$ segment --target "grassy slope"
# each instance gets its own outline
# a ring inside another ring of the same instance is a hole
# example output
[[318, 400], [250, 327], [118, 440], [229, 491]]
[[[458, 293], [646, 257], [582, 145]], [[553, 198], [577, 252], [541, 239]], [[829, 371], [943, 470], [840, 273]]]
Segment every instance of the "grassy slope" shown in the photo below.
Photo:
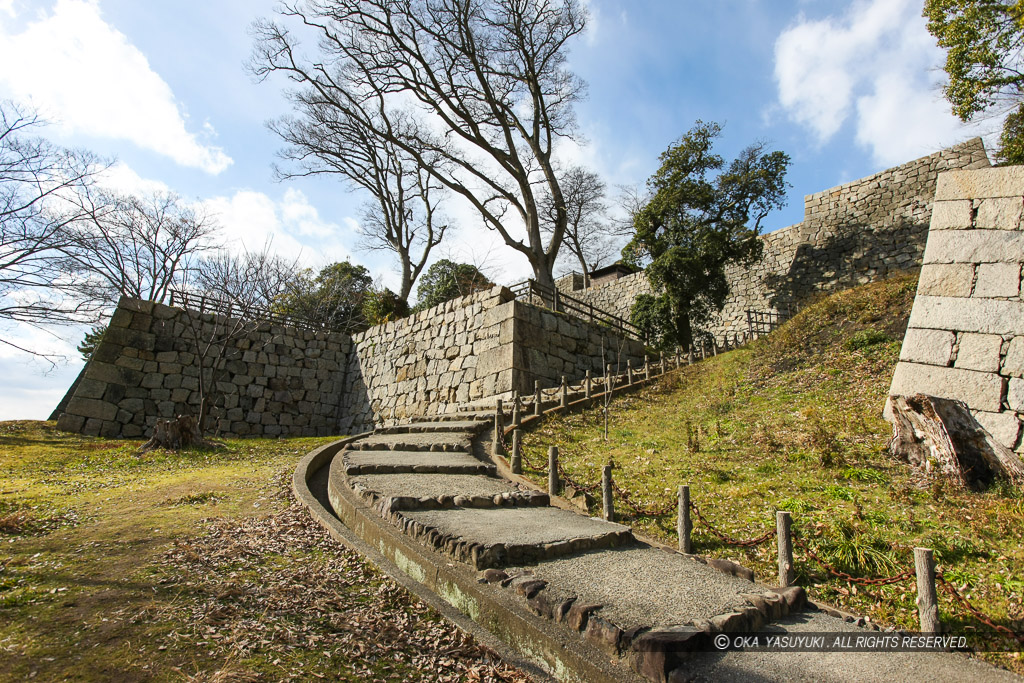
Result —
[[286, 494], [296, 460], [326, 439], [228, 441], [226, 451], [135, 455], [139, 444], [58, 433], [49, 422], [0, 422], [0, 680], [287, 680], [318, 676], [344, 680], [461, 680], [473, 671], [482, 680], [522, 680], [519, 673], [499, 664], [356, 555], [337, 547]]
[[[735, 538], [754, 538], [773, 526], [776, 509], [792, 510], [798, 533], [835, 564], [857, 576], [887, 576], [913, 566], [912, 547], [934, 547], [940, 567], [984, 611], [1017, 630], [1024, 628], [1024, 496], [1002, 489], [975, 495], [925, 480], [887, 455], [886, 446], [891, 431], [881, 414], [917, 284], [914, 276], [904, 276], [836, 294], [808, 307], [768, 338], [670, 375], [659, 384], [613, 402], [608, 442], [603, 440], [600, 409], [550, 420], [524, 438], [524, 455], [533, 465], [544, 462], [547, 445], [558, 444], [565, 469], [584, 483], [599, 481], [600, 467], [612, 459], [616, 482], [649, 507], [672, 502], [678, 484], [690, 484], [692, 498], [712, 523]], [[914, 583], [867, 590], [829, 577], [797, 550], [798, 580], [815, 598], [868, 615], [879, 623], [917, 628]], [[771, 583], [777, 572], [773, 541], [748, 551], [724, 545], [695, 521], [695, 552], [739, 560]], [[638, 517], [630, 522], [649, 535], [675, 545], [675, 514], [660, 519]], [[939, 607], [945, 622], [958, 632], [975, 627], [942, 594]], [[994, 655], [1005, 664], [1021, 669], [1019, 655]], [[532, 470], [538, 482], [545, 474]]]

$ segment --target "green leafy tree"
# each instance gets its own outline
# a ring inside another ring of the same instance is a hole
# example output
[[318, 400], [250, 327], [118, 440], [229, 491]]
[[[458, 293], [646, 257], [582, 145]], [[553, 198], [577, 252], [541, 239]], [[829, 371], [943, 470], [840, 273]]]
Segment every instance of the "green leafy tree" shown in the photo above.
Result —
[[363, 311], [363, 304], [372, 287], [372, 278], [365, 267], [345, 261], [332, 264], [323, 268], [314, 276], [311, 270], [304, 270], [286, 285], [285, 291], [276, 298], [273, 308], [278, 312], [322, 324], [334, 330], [346, 332], [360, 331], [368, 326]]
[[408, 303], [401, 296], [386, 288], [378, 291], [371, 291], [365, 296], [362, 307], [363, 316], [369, 326], [383, 324], [406, 316], [410, 313]]
[[774, 209], [783, 207], [789, 156], [780, 151], [766, 152], [763, 142], [746, 147], [734, 161], [726, 165], [722, 157], [712, 153], [712, 145], [721, 132], [719, 124], [699, 122], [660, 156], [661, 168], [647, 181], [651, 197], [637, 213], [634, 222], [635, 236], [623, 251], [624, 259], [636, 267], [647, 264], [646, 273], [656, 295], [639, 296], [633, 311], [634, 323], [662, 336], [658, 345], [690, 347], [696, 335], [722, 307], [729, 290], [724, 268], [731, 263], [751, 264], [761, 257], [762, 244], [758, 237], [763, 219]]
[[455, 298], [490, 288], [494, 285], [478, 268], [470, 264], [458, 263], [445, 259], [433, 263], [420, 279], [417, 291], [418, 302], [414, 310], [419, 311], [430, 308]]
[[965, 122], [984, 112], [1002, 113], [1008, 110], [1015, 111], [1005, 120], [999, 156], [1004, 163], [1024, 164], [1024, 127], [1020, 124], [1024, 113], [1024, 57], [1024, 2], [999, 0], [926, 0], [923, 13], [928, 21], [928, 30], [937, 40], [939, 46], [947, 50], [945, 69], [951, 82], [943, 89], [955, 115]]

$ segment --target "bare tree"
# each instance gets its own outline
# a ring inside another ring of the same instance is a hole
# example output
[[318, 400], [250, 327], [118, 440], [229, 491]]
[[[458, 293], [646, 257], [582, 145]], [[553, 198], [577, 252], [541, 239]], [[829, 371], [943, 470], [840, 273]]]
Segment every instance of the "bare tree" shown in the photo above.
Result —
[[243, 351], [239, 343], [265, 324], [271, 306], [297, 272], [295, 264], [274, 256], [268, 243], [262, 251], [232, 254], [222, 251], [201, 259], [195, 265], [189, 289], [175, 297], [175, 303], [186, 310], [180, 317], [180, 350], [190, 354], [197, 382], [196, 405], [173, 419], [158, 420], [151, 438], [141, 449], [146, 451], [158, 448], [215, 447], [203, 437], [208, 432], [211, 414], [224, 397], [218, 386], [227, 379], [231, 362], [242, 359]]
[[[585, 29], [585, 13], [576, 0], [313, 0], [281, 6], [280, 14], [301, 22], [318, 37], [320, 55], [312, 62], [297, 54], [297, 40], [283, 25], [265, 20], [254, 24], [256, 46], [251, 68], [259, 78], [280, 71], [302, 87], [291, 96], [297, 104], [336, 110], [338, 120], [350, 119], [381, 140], [396, 146], [445, 187], [470, 202], [490, 229], [497, 231], [507, 245], [526, 256], [539, 283], [553, 287], [553, 267], [564, 236], [568, 216], [553, 156], [556, 141], [575, 132], [573, 105], [582, 95], [585, 85], [565, 67], [567, 42]], [[542, 229], [541, 203], [549, 195], [555, 212], [548, 235]], [[520, 235], [505, 222], [518, 223], [525, 235]]]
[[[94, 156], [86, 152], [63, 149], [30, 135], [44, 123], [34, 112], [10, 102], [0, 102], [0, 320], [37, 325], [90, 322], [97, 316], [97, 307], [70, 296], [77, 278], [60, 267], [58, 250], [70, 243], [69, 224], [83, 216], [79, 196], [86, 193], [102, 166]], [[8, 340], [0, 338], [0, 342], [30, 353]]]
[[285, 117], [268, 125], [289, 145], [279, 154], [290, 163], [288, 169], [274, 168], [278, 179], [324, 174], [339, 174], [352, 186], [366, 190], [373, 198], [365, 207], [360, 224], [361, 237], [360, 245], [363, 249], [392, 251], [398, 259], [401, 277], [399, 297], [406, 302], [433, 248], [440, 244], [449, 226], [437, 208], [444, 196], [444, 188], [400, 148], [368, 130], [357, 120], [332, 107], [325, 106], [308, 97], [296, 96], [292, 98], [300, 117]]
[[[606, 186], [597, 174], [578, 166], [573, 166], [560, 178], [567, 214], [564, 246], [570, 256], [577, 261], [582, 271], [585, 288], [590, 286], [590, 272], [611, 260], [618, 251], [616, 241], [617, 227], [607, 220], [605, 198]], [[549, 200], [544, 207], [545, 213], [552, 222], [556, 211]]]
[[201, 210], [184, 202], [177, 195], [159, 192], [144, 196], [98, 193], [98, 199], [85, 197], [87, 213], [69, 225], [69, 241], [60, 250], [63, 255], [62, 268], [79, 276], [73, 289], [78, 299], [98, 307], [108, 307], [124, 296], [163, 303], [169, 299], [171, 288], [183, 286], [202, 255], [214, 248], [212, 239], [219, 226]]

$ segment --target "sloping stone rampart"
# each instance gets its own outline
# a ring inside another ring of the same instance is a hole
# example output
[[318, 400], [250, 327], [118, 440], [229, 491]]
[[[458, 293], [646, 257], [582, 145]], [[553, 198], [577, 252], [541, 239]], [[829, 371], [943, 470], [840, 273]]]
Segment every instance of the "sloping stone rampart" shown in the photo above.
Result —
[[135, 299], [123, 298], [57, 422], [60, 429], [92, 435], [133, 438], [150, 434], [157, 419], [185, 413], [197, 414], [200, 401], [200, 372], [209, 392], [211, 425], [222, 435], [305, 436], [338, 434], [346, 366], [352, 341], [345, 335], [292, 328], [269, 323], [244, 322], [216, 315], [198, 313]]
[[1021, 277], [1024, 264], [1024, 167], [1007, 167], [953, 172], [940, 174], [917, 294], [890, 391], [890, 396], [922, 393], [964, 401], [981, 424], [1004, 445], [1023, 451], [1020, 437], [1024, 406], [1024, 301], [1021, 297]]
[[[931, 213], [936, 177], [941, 172], [953, 169], [976, 169], [990, 166], [981, 140], [977, 138], [951, 148], [856, 181], [806, 196], [804, 222], [763, 235], [764, 259], [750, 267], [731, 266], [725, 271], [731, 291], [717, 322], [710, 331], [718, 338], [747, 330], [746, 310], [782, 312], [794, 310], [813, 295], [883, 279], [895, 271], [920, 267]], [[652, 291], [644, 273], [637, 273], [587, 289], [569, 292], [573, 296], [627, 320], [637, 295]], [[985, 210], [998, 217], [1003, 209], [994, 205]]]
[[[532, 391], [536, 379], [546, 388], [557, 385], [563, 375], [575, 383], [589, 370], [599, 375], [605, 363], [642, 362], [643, 345], [605, 328], [516, 301], [508, 288], [496, 287], [354, 335], [321, 332], [197, 313], [134, 299], [122, 299], [99, 346], [60, 409], [59, 428], [91, 435], [131, 438], [149, 435], [157, 419], [198, 412], [201, 373], [210, 398], [210, 428], [225, 436], [329, 435], [364, 430], [384, 420], [440, 412], [456, 404]], [[211, 340], [215, 342], [207, 354], [198, 351]]]

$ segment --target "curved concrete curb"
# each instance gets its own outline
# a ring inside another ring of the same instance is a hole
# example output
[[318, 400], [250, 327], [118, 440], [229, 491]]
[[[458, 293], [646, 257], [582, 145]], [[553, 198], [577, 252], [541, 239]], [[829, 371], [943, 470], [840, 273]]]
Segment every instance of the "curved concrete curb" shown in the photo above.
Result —
[[327, 444], [309, 453], [299, 461], [292, 478], [292, 489], [297, 499], [310, 513], [313, 518], [337, 541], [352, 551], [357, 552], [456, 627], [473, 637], [478, 643], [497, 654], [502, 660], [527, 672], [533, 679], [542, 683], [555, 683], [556, 679], [530, 661], [523, 658], [521, 654], [424, 586], [411, 578], [394, 563], [353, 533], [325, 506], [311, 488], [311, 482], [320, 470], [329, 465], [334, 456], [349, 443], [370, 434], [364, 433]]

